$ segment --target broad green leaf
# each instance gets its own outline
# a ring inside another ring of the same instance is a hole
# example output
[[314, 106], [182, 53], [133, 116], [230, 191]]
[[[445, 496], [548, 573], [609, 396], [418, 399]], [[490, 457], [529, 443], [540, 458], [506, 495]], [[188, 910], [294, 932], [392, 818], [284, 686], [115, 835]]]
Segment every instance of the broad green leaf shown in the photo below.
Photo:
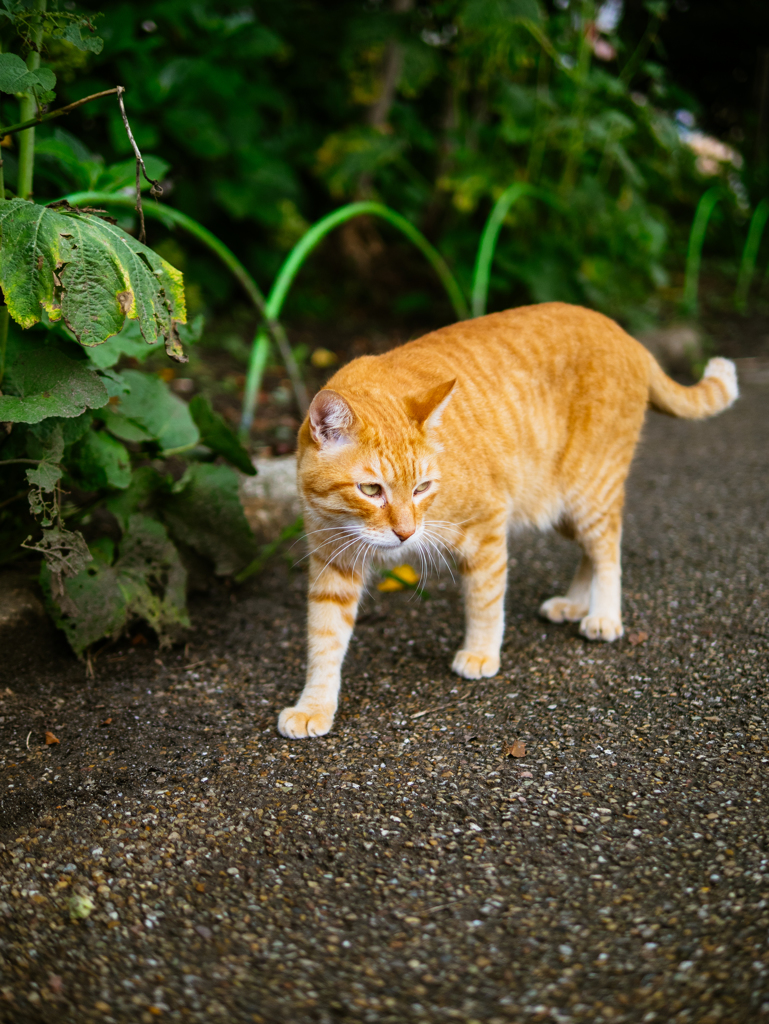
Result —
[[40, 68], [35, 71], [28, 69], [26, 63], [18, 55], [11, 53], [1, 53], [0, 58], [0, 91], [13, 94], [20, 93], [27, 93], [35, 89], [40, 89], [48, 91], [54, 88], [56, 81], [55, 73], [46, 68]]
[[94, 416], [89, 410], [78, 417], [68, 418], [50, 417], [37, 424], [30, 425], [27, 430], [27, 454], [33, 458], [39, 458], [46, 457], [47, 451], [56, 444], [56, 436], [60, 434], [65, 447], [74, 444], [81, 439], [90, 428]]
[[87, 362], [73, 360], [55, 348], [34, 342], [22, 351], [8, 370], [7, 379], [16, 395], [0, 395], [0, 421], [36, 423], [52, 415], [69, 418], [81, 415], [86, 408], [100, 408], [108, 402], [107, 392], [101, 380], [89, 367]]
[[234, 574], [255, 556], [255, 541], [239, 500], [237, 474], [228, 466], [197, 463], [191, 466], [173, 488], [173, 493], [162, 499], [162, 515], [173, 537], [188, 545], [212, 562], [217, 575]]
[[120, 440], [140, 443], [153, 440], [152, 435], [143, 427], [136, 422], [114, 411], [111, 407], [107, 406], [99, 412], [99, 417], [109, 432]]
[[104, 431], [92, 430], [72, 449], [67, 466], [85, 490], [100, 490], [107, 488], [126, 489], [131, 481], [131, 468], [130, 455], [124, 445]]
[[[90, 31], [85, 25], [77, 23], [70, 22], [65, 28], [61, 35], [62, 38], [69, 42], [77, 48], [81, 50], [99, 54], [103, 47], [103, 39]], [[82, 33], [85, 27], [85, 35]]]
[[121, 398], [129, 393], [130, 389], [127, 383], [121, 374], [111, 369], [104, 369], [99, 375], [105, 387], [110, 398]]
[[173, 479], [169, 476], [164, 477], [153, 467], [149, 465], [143, 465], [134, 470], [129, 487], [123, 491], [109, 496], [106, 500], [105, 504], [108, 510], [115, 516], [124, 532], [128, 527], [128, 523], [131, 517], [141, 512], [147, 512], [153, 501], [155, 494], [162, 489], [169, 489]]
[[256, 475], [256, 470], [246, 450], [222, 417], [212, 409], [211, 404], [205, 396], [197, 395], [189, 402], [189, 410], [200, 432], [201, 443], [221, 455], [247, 475]]
[[75, 576], [64, 581], [62, 595], [56, 596], [50, 571], [45, 565], [41, 573], [41, 579], [55, 623], [65, 632], [74, 651], [80, 656], [90, 644], [106, 636], [118, 636], [136, 618], [146, 620], [158, 634], [162, 646], [167, 645], [177, 629], [190, 625], [186, 609], [186, 573], [177, 551], [160, 522], [147, 516], [135, 515], [130, 517], [120, 543], [118, 559], [110, 565], [106, 548], [93, 552], [98, 556]]
[[89, 360], [96, 366], [102, 369], [110, 368], [116, 364], [124, 354], [142, 361], [152, 354], [156, 354], [161, 349], [162, 341], [158, 341], [155, 345], [149, 345], [144, 341], [137, 320], [127, 320], [122, 330], [98, 346], [91, 346], [86, 349]]
[[126, 319], [136, 319], [146, 343], [153, 346], [162, 338], [171, 357], [184, 362], [176, 325], [186, 321], [183, 281], [181, 273], [135, 239], [104, 219], [67, 208], [61, 211], [17, 199], [0, 201], [0, 282], [10, 314], [24, 328], [38, 322], [44, 309], [52, 321], [63, 319], [83, 346], [98, 345], [121, 330]]
[[193, 447], [200, 442], [200, 435], [186, 404], [171, 392], [168, 387], [159, 377], [133, 370], [125, 370], [122, 375], [128, 382], [130, 393], [122, 399], [117, 407], [118, 412], [145, 429], [167, 454]]

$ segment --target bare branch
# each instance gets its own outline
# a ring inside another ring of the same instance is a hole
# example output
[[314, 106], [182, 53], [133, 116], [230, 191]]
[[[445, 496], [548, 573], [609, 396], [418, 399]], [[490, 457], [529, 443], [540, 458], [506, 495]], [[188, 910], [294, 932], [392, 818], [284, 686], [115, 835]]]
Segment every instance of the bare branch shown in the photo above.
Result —
[[133, 136], [126, 112], [123, 100], [123, 95], [126, 91], [124, 87], [118, 86], [116, 91], [123, 121], [126, 132], [136, 157], [136, 209], [140, 219], [140, 227], [139, 240], [142, 244], [146, 243], [146, 236], [144, 214], [142, 205], [140, 185], [141, 181], [141, 174], [143, 174], [146, 181], [151, 184], [150, 193], [153, 198], [157, 198], [162, 195], [163, 191], [162, 187], [158, 181], [150, 178], [147, 174], [145, 164], [138, 146]]

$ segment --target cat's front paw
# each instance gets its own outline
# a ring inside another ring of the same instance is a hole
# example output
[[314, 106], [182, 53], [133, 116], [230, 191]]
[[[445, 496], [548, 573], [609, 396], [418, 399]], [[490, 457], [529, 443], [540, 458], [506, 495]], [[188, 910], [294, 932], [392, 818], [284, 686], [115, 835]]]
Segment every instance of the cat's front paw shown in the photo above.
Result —
[[581, 620], [586, 614], [588, 610], [587, 604], [581, 604], [571, 601], [566, 597], [557, 596], [545, 601], [540, 607], [539, 612], [541, 616], [555, 623], [561, 623], [567, 621], [572, 622]]
[[581, 620], [579, 630], [581, 634], [591, 640], [601, 640], [610, 642], [622, 637], [624, 630], [621, 621], [607, 616], [589, 615]]
[[499, 655], [484, 655], [476, 654], [470, 651], [460, 649], [456, 654], [452, 666], [452, 671], [467, 679], [476, 679], [493, 676], [498, 672], [500, 665]]
[[335, 708], [316, 708], [305, 710], [297, 706], [284, 709], [280, 714], [278, 720], [278, 731], [287, 738], [295, 739], [322, 736], [329, 732], [333, 724]]

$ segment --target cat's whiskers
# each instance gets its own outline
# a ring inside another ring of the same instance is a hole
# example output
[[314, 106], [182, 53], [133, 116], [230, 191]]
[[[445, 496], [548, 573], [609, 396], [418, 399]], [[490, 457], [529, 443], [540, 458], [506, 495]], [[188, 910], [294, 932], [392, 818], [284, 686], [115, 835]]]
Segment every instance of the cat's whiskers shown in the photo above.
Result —
[[320, 578], [333, 561], [338, 560], [343, 553], [358, 543], [360, 543], [359, 537], [356, 535], [353, 539], [349, 541], [339, 550], [334, 551], [328, 559], [318, 575], [318, 580]]
[[423, 532], [426, 542], [432, 546], [437, 554], [443, 561], [446, 566], [453, 581], [456, 582], [451, 566], [440, 547], [439, 544], [443, 544], [449, 554], [452, 551], [442, 538], [425, 529]]

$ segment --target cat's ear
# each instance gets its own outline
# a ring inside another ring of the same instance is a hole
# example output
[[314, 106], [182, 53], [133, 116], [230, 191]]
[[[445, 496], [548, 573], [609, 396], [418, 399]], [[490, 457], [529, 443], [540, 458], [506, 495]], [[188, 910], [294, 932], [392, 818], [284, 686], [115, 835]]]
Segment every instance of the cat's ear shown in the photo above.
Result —
[[457, 382], [456, 378], [450, 381], [445, 382], [417, 396], [406, 398], [406, 405], [409, 416], [417, 422], [419, 426], [428, 431], [438, 426], [444, 411], [451, 398]]
[[338, 393], [328, 388], [318, 392], [313, 399], [308, 412], [311, 435], [314, 441], [321, 446], [332, 444], [341, 444], [349, 441], [356, 419], [354, 412], [346, 400]]

